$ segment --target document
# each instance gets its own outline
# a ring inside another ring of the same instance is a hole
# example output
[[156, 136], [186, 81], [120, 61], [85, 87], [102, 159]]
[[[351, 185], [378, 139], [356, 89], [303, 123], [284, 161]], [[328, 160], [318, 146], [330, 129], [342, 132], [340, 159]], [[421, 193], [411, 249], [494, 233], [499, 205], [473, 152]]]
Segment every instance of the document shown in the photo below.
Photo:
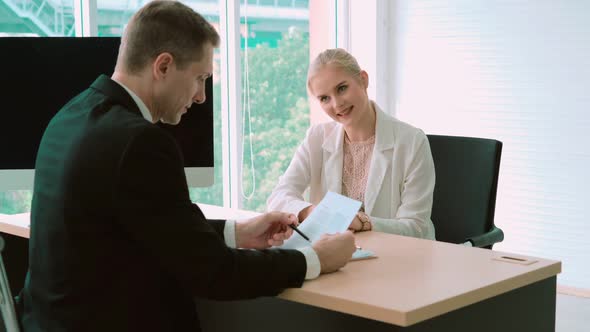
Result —
[[[306, 240], [296, 232], [278, 248], [289, 249], [296, 249], [311, 246], [312, 243], [320, 239], [323, 234], [329, 234], [345, 232], [361, 207], [361, 202], [352, 199], [333, 192], [328, 192], [319, 204], [313, 210], [303, 223], [298, 226], [298, 229], [308, 237], [310, 241]], [[362, 259], [372, 257], [376, 257], [373, 253], [367, 250], [360, 249], [355, 252], [352, 259]]]

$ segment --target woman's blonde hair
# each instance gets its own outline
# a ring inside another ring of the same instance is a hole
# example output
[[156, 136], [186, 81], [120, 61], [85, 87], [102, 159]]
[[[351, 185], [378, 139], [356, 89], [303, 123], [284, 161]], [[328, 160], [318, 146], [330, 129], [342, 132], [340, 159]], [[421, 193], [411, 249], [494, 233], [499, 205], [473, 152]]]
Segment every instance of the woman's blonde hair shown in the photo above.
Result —
[[333, 49], [328, 49], [320, 53], [309, 65], [307, 77], [307, 82], [308, 90], [310, 87], [310, 79], [316, 72], [328, 64], [336, 66], [357, 79], [361, 73], [361, 69], [356, 59], [352, 55], [342, 48], [335, 48]]

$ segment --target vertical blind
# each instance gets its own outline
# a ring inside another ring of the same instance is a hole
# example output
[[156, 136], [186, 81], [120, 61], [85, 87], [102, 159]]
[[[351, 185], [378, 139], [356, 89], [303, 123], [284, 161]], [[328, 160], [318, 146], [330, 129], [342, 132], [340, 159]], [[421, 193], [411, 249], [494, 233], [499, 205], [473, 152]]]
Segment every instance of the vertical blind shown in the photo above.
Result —
[[395, 34], [396, 68], [395, 80], [396, 116], [430, 133], [494, 138], [504, 142], [497, 200], [496, 224], [505, 231], [505, 240], [493, 249], [547, 258], [561, 260], [563, 271], [558, 277], [559, 285], [590, 290], [590, 223], [588, 210], [590, 201], [590, 0], [512, 0], [449, 0], [397, 1], [392, 18], [396, 20]]

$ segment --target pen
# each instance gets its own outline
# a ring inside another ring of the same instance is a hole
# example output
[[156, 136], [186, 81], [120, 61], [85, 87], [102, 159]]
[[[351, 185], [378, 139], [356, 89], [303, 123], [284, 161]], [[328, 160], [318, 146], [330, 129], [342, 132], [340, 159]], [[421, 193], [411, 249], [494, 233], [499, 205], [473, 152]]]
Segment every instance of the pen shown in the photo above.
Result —
[[289, 224], [290, 229], [291, 228], [305, 239], [310, 242], [311, 242], [309, 238], [304, 234], [295, 226], [293, 224]]
[[[299, 234], [300, 235], [305, 239], [310, 242], [311, 242], [309, 238], [295, 226], [293, 224], [289, 224], [289, 227]], [[356, 245], [355, 246], [357, 250], [362, 250], [362, 248], [360, 246]]]

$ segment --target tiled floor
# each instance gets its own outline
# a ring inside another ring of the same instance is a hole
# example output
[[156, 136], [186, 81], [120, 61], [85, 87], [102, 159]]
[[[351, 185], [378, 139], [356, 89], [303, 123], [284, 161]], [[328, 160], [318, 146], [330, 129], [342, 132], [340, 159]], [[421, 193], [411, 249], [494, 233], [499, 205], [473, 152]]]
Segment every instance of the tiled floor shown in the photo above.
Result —
[[578, 297], [567, 295], [565, 295], [558, 293], [556, 303], [556, 332], [581, 332], [590, 331], [590, 298]]

